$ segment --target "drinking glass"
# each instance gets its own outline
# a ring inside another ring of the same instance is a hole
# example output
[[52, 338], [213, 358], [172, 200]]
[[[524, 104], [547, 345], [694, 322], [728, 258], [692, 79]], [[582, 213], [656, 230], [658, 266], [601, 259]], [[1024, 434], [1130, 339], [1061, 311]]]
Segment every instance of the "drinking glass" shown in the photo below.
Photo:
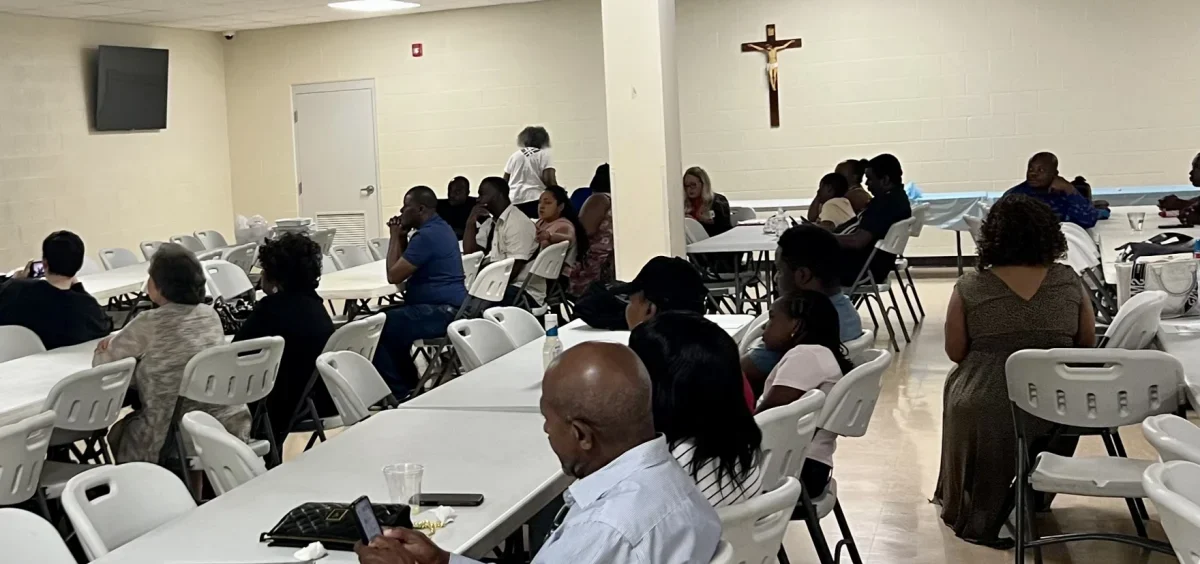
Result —
[[1129, 212], [1127, 216], [1130, 228], [1137, 232], [1141, 232], [1144, 226], [1145, 212]]
[[412, 516], [418, 512], [419, 499], [424, 468], [421, 464], [409, 463], [400, 463], [384, 466], [383, 473], [387, 486], [391, 503], [410, 505]]

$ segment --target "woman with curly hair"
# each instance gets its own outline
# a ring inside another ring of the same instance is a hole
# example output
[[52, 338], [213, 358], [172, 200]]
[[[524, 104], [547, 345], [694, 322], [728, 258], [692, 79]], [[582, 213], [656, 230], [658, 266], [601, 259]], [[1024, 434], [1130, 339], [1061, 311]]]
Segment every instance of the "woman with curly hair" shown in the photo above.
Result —
[[[279, 336], [285, 339], [285, 347], [273, 392], [265, 399], [269, 420], [278, 445], [286, 439], [290, 420], [302, 401], [304, 389], [315, 370], [315, 362], [335, 328], [316, 291], [321, 273], [321, 246], [305, 235], [285, 234], [260, 246], [258, 261], [262, 271], [261, 285], [266, 296], [256, 304], [255, 309], [235, 336], [235, 342], [269, 336]], [[321, 416], [336, 416], [336, 409], [323, 382], [318, 377], [311, 395]]]
[[[958, 364], [945, 381], [940, 475], [933, 502], [942, 505], [942, 519], [959, 537], [970, 542], [1002, 549], [1012, 548], [1013, 540], [999, 536], [1009, 512], [1009, 490], [1014, 478], [1015, 436], [1004, 367], [1009, 355], [1019, 350], [1094, 346], [1095, 338], [1095, 317], [1080, 280], [1070, 267], [1055, 262], [1066, 253], [1067, 245], [1057, 217], [1048, 205], [1025, 195], [1009, 195], [998, 201], [984, 221], [978, 247], [979, 269], [960, 278], [951, 297], [945, 325], [945, 349], [950, 359]], [[1027, 429], [1033, 455], [1047, 450], [1070, 457], [1078, 438], [1049, 441], [1050, 423], [1033, 420]]]

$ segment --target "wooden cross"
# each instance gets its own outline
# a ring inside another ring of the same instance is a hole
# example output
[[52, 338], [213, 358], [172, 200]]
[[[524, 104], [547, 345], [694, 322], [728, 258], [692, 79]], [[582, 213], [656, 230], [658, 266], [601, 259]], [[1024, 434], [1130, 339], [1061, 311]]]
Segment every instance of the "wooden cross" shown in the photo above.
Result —
[[769, 93], [770, 125], [774, 129], [780, 127], [778, 92], [778, 51], [801, 47], [801, 39], [776, 40], [775, 24], [768, 24], [766, 28], [766, 41], [760, 42], [742, 43], [741, 48], [742, 52], [761, 52], [767, 56], [767, 69]]

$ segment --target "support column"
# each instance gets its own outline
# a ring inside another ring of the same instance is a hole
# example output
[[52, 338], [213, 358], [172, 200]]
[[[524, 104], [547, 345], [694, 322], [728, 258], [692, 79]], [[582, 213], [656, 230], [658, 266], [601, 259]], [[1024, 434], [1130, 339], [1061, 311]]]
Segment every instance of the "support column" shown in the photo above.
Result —
[[620, 280], [631, 280], [649, 259], [658, 255], [684, 256], [685, 250], [678, 89], [675, 36], [675, 0], [602, 0], [602, 7], [609, 158], [612, 174], [616, 275]]

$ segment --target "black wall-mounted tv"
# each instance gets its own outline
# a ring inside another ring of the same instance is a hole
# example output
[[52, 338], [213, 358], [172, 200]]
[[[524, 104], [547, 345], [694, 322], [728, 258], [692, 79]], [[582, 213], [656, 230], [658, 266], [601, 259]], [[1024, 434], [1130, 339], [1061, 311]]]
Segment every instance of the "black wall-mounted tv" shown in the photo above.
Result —
[[95, 129], [101, 131], [159, 130], [167, 127], [168, 66], [168, 50], [111, 46], [100, 46], [98, 52], [96, 91], [96, 110]]

